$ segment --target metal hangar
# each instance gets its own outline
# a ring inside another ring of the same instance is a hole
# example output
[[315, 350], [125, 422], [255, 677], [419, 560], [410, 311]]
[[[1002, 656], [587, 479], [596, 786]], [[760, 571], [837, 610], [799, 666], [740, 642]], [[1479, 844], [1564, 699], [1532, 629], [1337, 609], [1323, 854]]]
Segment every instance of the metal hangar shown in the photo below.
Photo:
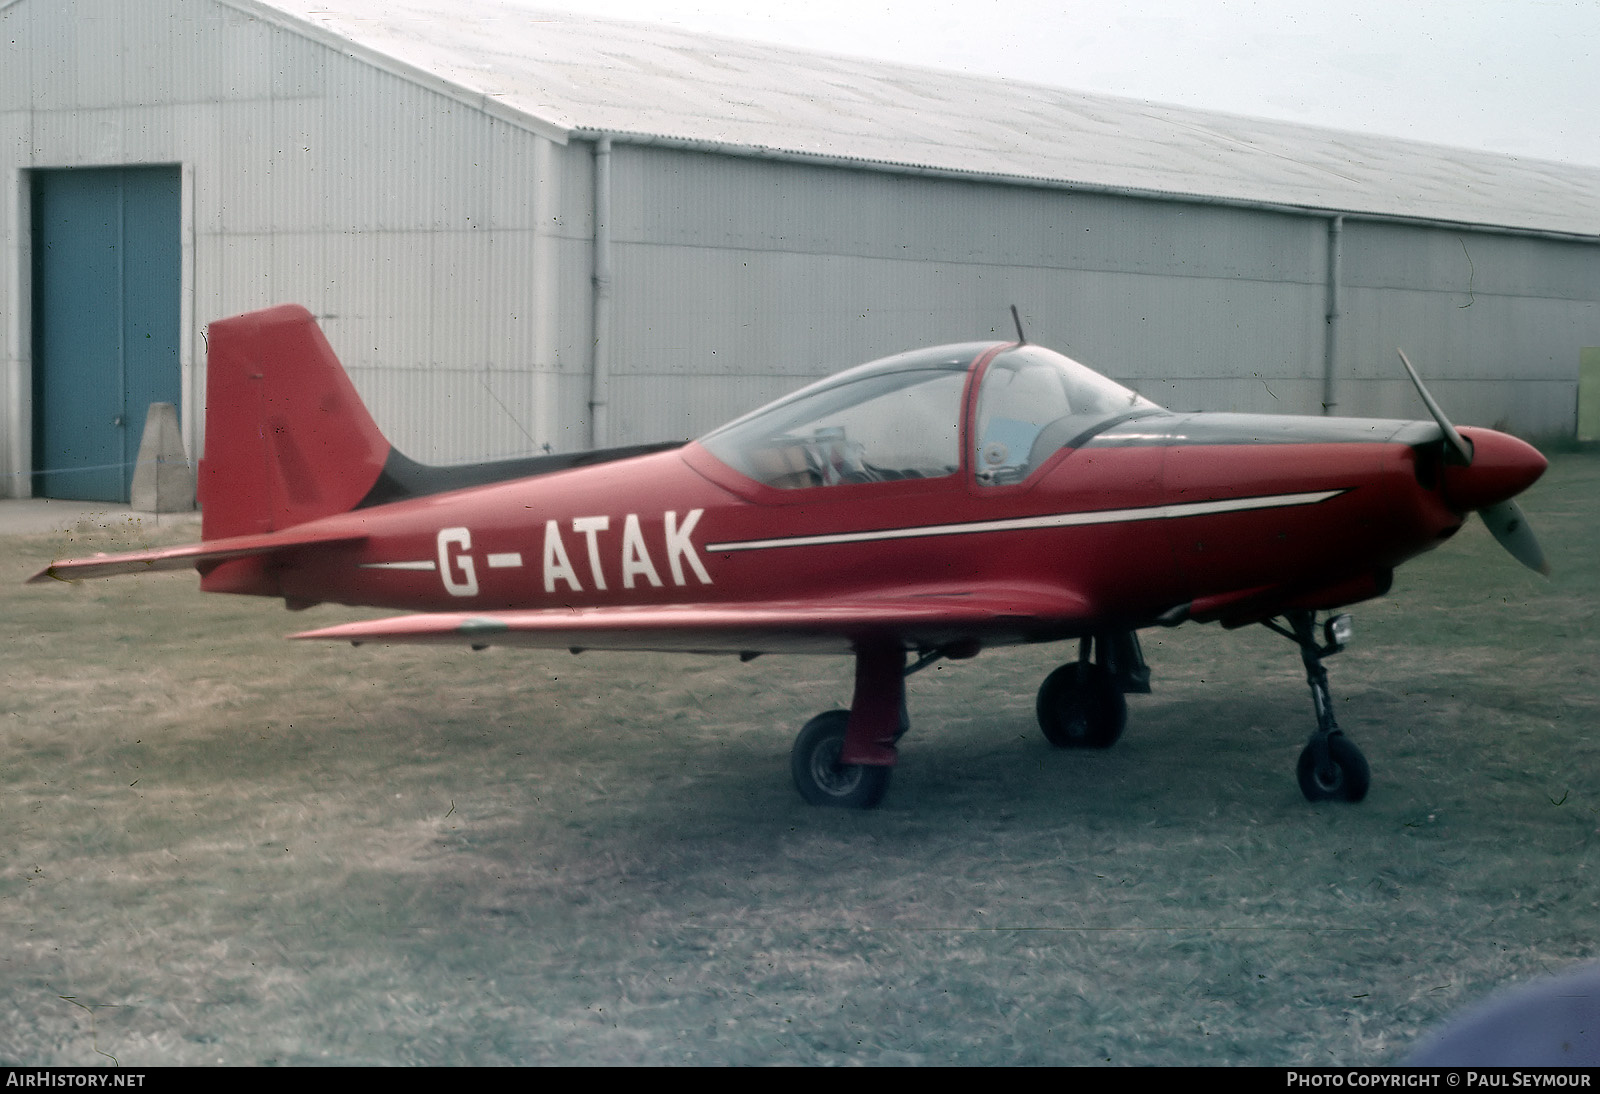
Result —
[[177, 402], [190, 454], [203, 438], [205, 324], [275, 302], [311, 308], [385, 431], [406, 454], [434, 464], [687, 437], [816, 376], [880, 355], [938, 342], [1008, 335], [1014, 302], [1030, 334], [1172, 407], [1419, 417], [1393, 351], [1403, 344], [1457, 419], [1543, 438], [1573, 435], [1583, 349], [1600, 345], [1600, 171], [697, 36], [662, 28], [540, 13], [514, 0], [0, 0], [0, 494], [121, 499], [148, 402]]

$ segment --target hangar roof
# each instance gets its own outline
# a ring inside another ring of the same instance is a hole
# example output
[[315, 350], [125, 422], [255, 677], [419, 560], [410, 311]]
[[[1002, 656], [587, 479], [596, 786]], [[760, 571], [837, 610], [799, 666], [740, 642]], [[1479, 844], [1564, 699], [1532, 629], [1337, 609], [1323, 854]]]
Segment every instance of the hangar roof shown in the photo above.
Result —
[[221, 0], [522, 123], [562, 141], [600, 134], [679, 141], [736, 152], [826, 157], [830, 160], [1125, 190], [1600, 237], [1600, 170], [1232, 115], [712, 37], [664, 27], [543, 12], [514, 0]]

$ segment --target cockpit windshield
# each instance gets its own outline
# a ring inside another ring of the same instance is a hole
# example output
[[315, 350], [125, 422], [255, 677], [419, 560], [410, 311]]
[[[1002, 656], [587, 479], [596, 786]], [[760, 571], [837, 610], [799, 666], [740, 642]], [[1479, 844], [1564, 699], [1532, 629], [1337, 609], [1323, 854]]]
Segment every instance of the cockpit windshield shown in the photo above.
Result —
[[981, 484], [998, 485], [1022, 481], [1051, 454], [1110, 421], [1161, 409], [1149, 400], [1061, 354], [1037, 345], [1020, 345], [995, 356], [984, 373], [975, 414], [973, 437], [974, 476]]
[[957, 473], [960, 466], [960, 420], [966, 376], [971, 363], [988, 345], [943, 347], [901, 355], [855, 368], [814, 385], [703, 437], [700, 442], [716, 457], [743, 474], [765, 484], [783, 489], [940, 477]]
[[[918, 351], [876, 361], [826, 379], [702, 437], [700, 443], [718, 459], [740, 473], [768, 486], [785, 489], [946, 477], [961, 471], [963, 396], [971, 366], [992, 348], [993, 343], [972, 343]], [[996, 354], [984, 372], [970, 438], [973, 474], [988, 486], [1022, 481], [1055, 450], [1108, 421], [1160, 409], [1152, 402], [1060, 354], [1038, 346], [1019, 345]]]

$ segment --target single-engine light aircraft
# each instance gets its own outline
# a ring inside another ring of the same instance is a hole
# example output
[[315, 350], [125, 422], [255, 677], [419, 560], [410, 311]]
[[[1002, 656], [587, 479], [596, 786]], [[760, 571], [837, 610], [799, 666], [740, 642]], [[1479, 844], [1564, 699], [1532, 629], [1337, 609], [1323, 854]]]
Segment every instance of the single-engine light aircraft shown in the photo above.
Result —
[[856, 658], [851, 706], [817, 715], [802, 728], [790, 754], [794, 783], [807, 802], [869, 808], [881, 802], [907, 726], [904, 677], [940, 658], [967, 659], [990, 647], [1077, 639], [1077, 654], [1043, 680], [1035, 703], [1042, 734], [1055, 746], [1104, 748], [1119, 739], [1126, 718], [1125, 693], [1150, 690], [1136, 631], [1188, 621], [1267, 625], [1298, 646], [1313, 697], [1315, 728], [1298, 762], [1298, 783], [1309, 800], [1361, 800], [1370, 785], [1367, 761], [1336, 724], [1323, 659], [1348, 641], [1348, 616], [1318, 616], [1387, 592], [1394, 567], [1448, 539], [1475, 510], [1518, 561], [1543, 571], [1544, 558], [1513, 497], [1537, 480], [1547, 462], [1526, 443], [1490, 429], [1454, 428], [1401, 354], [1432, 421], [1170, 412], [1065, 356], [1024, 340], [977, 342], [907, 352], [836, 374], [690, 442], [438, 468], [408, 460], [382, 436], [310, 313], [285, 305], [210, 325], [206, 445], [199, 476], [202, 543], [55, 563], [32, 582], [195, 567], [204, 591], [281, 597], [292, 610], [324, 602], [387, 607], [416, 613], [298, 633], [297, 639], [719, 653], [834, 653]]

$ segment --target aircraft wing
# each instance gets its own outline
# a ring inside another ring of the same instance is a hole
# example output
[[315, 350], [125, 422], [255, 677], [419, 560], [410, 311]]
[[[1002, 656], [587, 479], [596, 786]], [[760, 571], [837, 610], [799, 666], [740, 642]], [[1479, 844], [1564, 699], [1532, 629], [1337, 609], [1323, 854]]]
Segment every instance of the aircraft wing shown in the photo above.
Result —
[[179, 546], [116, 554], [102, 554], [83, 559], [57, 561], [29, 578], [27, 583], [42, 583], [52, 580], [74, 580], [105, 577], [123, 574], [178, 570], [245, 557], [272, 554], [298, 547], [345, 542], [357, 542], [367, 537], [362, 533], [309, 533], [292, 530], [232, 537]]
[[850, 653], [865, 639], [892, 637], [914, 648], [936, 648], [974, 640], [985, 645], [1047, 640], [1083, 633], [1094, 617], [1085, 598], [1060, 589], [978, 588], [964, 590], [825, 600], [429, 613], [350, 623], [292, 635], [296, 639], [341, 640], [353, 642], [495, 645], [581, 650], [590, 649], [716, 653]]

